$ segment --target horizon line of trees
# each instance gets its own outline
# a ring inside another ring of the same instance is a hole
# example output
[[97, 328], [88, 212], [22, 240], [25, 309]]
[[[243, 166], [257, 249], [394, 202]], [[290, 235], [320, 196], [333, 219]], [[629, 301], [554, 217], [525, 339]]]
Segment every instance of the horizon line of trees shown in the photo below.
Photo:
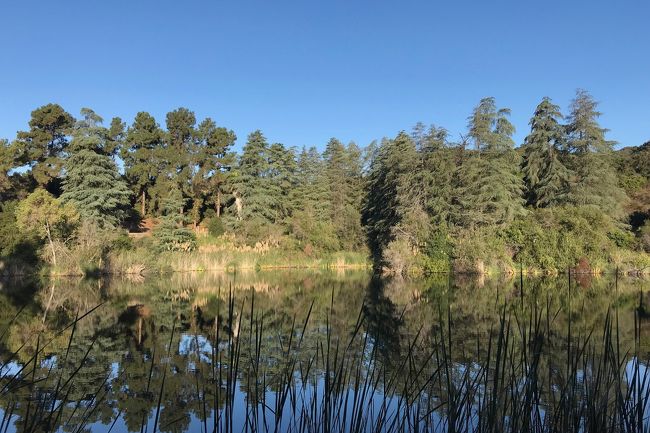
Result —
[[[431, 267], [455, 257], [459, 246], [489, 237], [485, 231], [497, 232], [511, 258], [522, 253], [531, 231], [571, 231], [570, 225], [600, 225], [606, 240], [628, 249], [642, 249], [649, 210], [650, 143], [616, 152], [599, 120], [598, 104], [587, 91], [578, 90], [566, 116], [549, 98], [543, 98], [534, 111], [524, 143], [517, 147], [512, 137], [516, 129], [509, 120], [510, 109], [498, 107], [493, 97], [483, 98], [468, 117], [468, 133], [454, 143], [445, 128], [418, 123], [410, 134], [402, 131], [394, 138], [372, 143], [364, 148], [332, 138], [321, 153], [314, 147], [298, 149], [268, 142], [260, 130], [250, 133], [240, 155], [234, 153], [235, 133], [207, 118], [198, 122], [193, 112], [183, 107], [166, 114], [164, 130], [150, 113], [140, 111], [129, 126], [117, 116], [105, 127], [102, 118], [89, 108], [82, 109], [78, 120], [57, 104], [47, 104], [32, 111], [28, 130], [18, 132], [14, 140], [0, 140], [0, 195], [4, 211], [17, 215], [17, 224], [25, 229], [50, 225], [41, 237], [51, 237], [53, 231], [71, 237], [70, 221], [92, 222], [100, 231], [124, 226], [134, 230], [143, 219], [151, 217], [161, 219], [159, 240], [165, 249], [190, 250], [195, 244], [187, 225], [210, 221], [216, 232], [226, 230], [249, 242], [288, 236], [300, 247], [323, 251], [354, 250], [368, 246], [376, 263], [402, 271], [412, 257], [427, 258]], [[50, 207], [40, 212], [20, 211], [20, 204], [37, 191]], [[561, 245], [562, 239], [550, 240], [558, 251], [571, 246]], [[77, 220], [72, 215], [63, 205], [73, 206], [79, 214]], [[16, 211], [5, 203], [15, 203]]]

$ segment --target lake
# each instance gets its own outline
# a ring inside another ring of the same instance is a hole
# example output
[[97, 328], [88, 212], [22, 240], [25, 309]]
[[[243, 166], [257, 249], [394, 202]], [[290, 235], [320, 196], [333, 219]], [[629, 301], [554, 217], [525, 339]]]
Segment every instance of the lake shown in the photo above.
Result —
[[2, 281], [0, 288], [0, 432], [37, 431], [143, 432], [322, 431], [646, 431], [650, 425], [647, 419], [650, 388], [645, 374], [650, 348], [650, 280], [586, 276], [489, 278], [440, 276], [425, 280], [379, 279], [364, 271], [291, 271], [235, 274], [181, 273], [162, 276], [90, 280]]

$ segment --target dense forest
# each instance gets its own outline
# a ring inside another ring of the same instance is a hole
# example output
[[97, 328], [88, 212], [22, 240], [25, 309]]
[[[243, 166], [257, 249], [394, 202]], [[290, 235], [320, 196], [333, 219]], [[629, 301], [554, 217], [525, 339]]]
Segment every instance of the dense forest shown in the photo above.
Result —
[[306, 258], [350, 250], [371, 258], [376, 269], [401, 274], [508, 271], [520, 268], [558, 273], [577, 266], [597, 272], [618, 268], [641, 273], [650, 269], [650, 143], [616, 150], [599, 121], [598, 104], [588, 92], [579, 89], [565, 114], [547, 97], [534, 110], [529, 124], [530, 130], [523, 143], [514, 143], [509, 109], [498, 106], [494, 98], [483, 98], [468, 117], [467, 132], [454, 140], [443, 127], [418, 123], [411, 131], [361, 147], [332, 138], [321, 153], [316, 147], [289, 148], [279, 143], [269, 143], [261, 131], [250, 132], [240, 153], [234, 152], [236, 134], [209, 118], [199, 121], [193, 112], [183, 107], [166, 114], [164, 129], [150, 113], [138, 112], [130, 126], [116, 116], [106, 126], [100, 115], [85, 107], [77, 119], [56, 103], [34, 109], [27, 128], [0, 143], [0, 272], [17, 273], [32, 269], [54, 269], [66, 267], [60, 263], [72, 260], [84, 269], [118, 270], [107, 265], [117, 255], [130, 250], [134, 256], [192, 255], [198, 252], [227, 255], [229, 249], [248, 248], [261, 254], [272, 250], [291, 251]]

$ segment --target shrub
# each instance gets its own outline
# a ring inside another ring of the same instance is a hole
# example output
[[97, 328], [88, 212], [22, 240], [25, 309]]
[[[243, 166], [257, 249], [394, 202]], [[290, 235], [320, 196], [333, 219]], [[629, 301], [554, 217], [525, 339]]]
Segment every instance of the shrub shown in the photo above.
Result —
[[640, 230], [639, 232], [640, 234], [640, 239], [641, 245], [644, 249], [646, 252], [650, 253], [650, 220], [647, 220]]
[[225, 233], [225, 229], [223, 223], [219, 217], [213, 216], [207, 220], [207, 228], [210, 235], [215, 237], [219, 237]]
[[421, 260], [423, 271], [427, 274], [446, 272], [450, 271], [451, 265], [451, 259], [453, 250], [448, 233], [444, 230], [439, 230], [431, 236], [424, 249], [424, 254]]
[[111, 246], [111, 250], [120, 251], [126, 251], [134, 249], [134, 245], [133, 240], [129, 237], [127, 233], [122, 232], [116, 237], [112, 241]]
[[465, 273], [488, 273], [493, 270], [502, 271], [511, 271], [513, 267], [512, 259], [506, 244], [499, 232], [492, 228], [480, 228], [482, 229], [469, 230], [461, 232], [455, 238], [453, 253], [453, 267], [456, 272]]
[[559, 208], [539, 209], [532, 211], [525, 217], [514, 221], [503, 233], [505, 242], [512, 251], [514, 262], [519, 263], [526, 267], [547, 270], [562, 271], [575, 266], [579, 259], [585, 258], [596, 268], [610, 261], [612, 253], [618, 248], [631, 248], [634, 244], [634, 239], [618, 228], [611, 219], [598, 210], [591, 207], [557, 207]]

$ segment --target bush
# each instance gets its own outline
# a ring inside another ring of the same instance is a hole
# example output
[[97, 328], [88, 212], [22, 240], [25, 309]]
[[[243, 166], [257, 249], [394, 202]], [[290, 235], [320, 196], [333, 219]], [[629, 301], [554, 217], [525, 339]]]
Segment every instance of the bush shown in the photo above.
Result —
[[647, 220], [640, 230], [639, 232], [640, 234], [640, 239], [641, 245], [646, 252], [650, 253], [650, 220]]
[[127, 233], [122, 232], [115, 238], [112, 241], [110, 249], [116, 251], [126, 251], [134, 249], [134, 245], [133, 240], [129, 237]]
[[525, 267], [553, 271], [564, 271], [574, 266], [582, 258], [587, 258], [590, 263], [596, 267], [602, 266], [611, 261], [612, 254], [619, 248], [631, 248], [634, 244], [634, 239], [616, 226], [611, 219], [598, 210], [590, 207], [559, 207], [547, 209], [538, 209], [531, 212], [524, 218], [514, 221], [503, 233], [504, 239], [512, 254], [515, 263], [520, 263]]
[[210, 235], [214, 237], [219, 237], [225, 233], [225, 229], [223, 223], [219, 217], [213, 216], [207, 220], [207, 228]]
[[42, 244], [41, 240], [32, 234], [20, 230], [17, 225], [15, 213], [17, 202], [12, 201], [3, 203], [0, 209], [0, 258], [4, 258], [10, 261], [17, 261], [29, 265], [36, 265], [38, 261], [37, 251]]
[[493, 228], [488, 227], [479, 229], [463, 231], [458, 233], [454, 241], [453, 258], [453, 266], [455, 271], [461, 273], [489, 273], [493, 271], [500, 271], [511, 272], [513, 268], [512, 256], [502, 235]]
[[427, 243], [424, 250], [424, 254], [421, 261], [423, 270], [426, 274], [449, 272], [451, 268], [451, 260], [453, 249], [447, 232], [443, 230], [439, 230], [433, 234]]

